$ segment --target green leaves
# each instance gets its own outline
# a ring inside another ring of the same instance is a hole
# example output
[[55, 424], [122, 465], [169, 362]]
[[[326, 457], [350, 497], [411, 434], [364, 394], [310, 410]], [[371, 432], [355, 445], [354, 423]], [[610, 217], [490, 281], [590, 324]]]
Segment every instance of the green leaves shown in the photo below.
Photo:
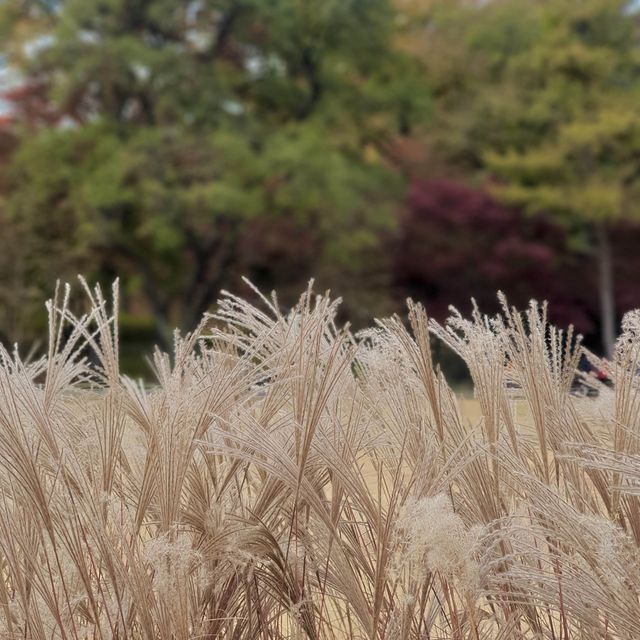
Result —
[[[638, 162], [636, 151], [640, 129], [637, 84], [631, 79], [638, 69], [632, 20], [622, 12], [620, 2], [550, 3], [541, 4], [539, 33], [507, 66], [493, 89], [497, 92], [508, 92], [514, 112], [520, 114], [521, 127], [513, 127], [514, 120], [509, 121], [511, 142], [505, 137], [500, 145], [489, 145], [483, 156], [487, 167], [502, 183], [496, 190], [510, 202], [519, 204], [532, 211], [556, 212], [587, 221], [612, 220], [632, 215], [625, 192], [637, 178]], [[537, 136], [531, 137], [528, 131], [536, 121], [540, 123]]]
[[[289, 219], [291, 228], [312, 228], [318, 261], [299, 274], [300, 284], [325, 263], [340, 260], [345, 270], [356, 270], [393, 219], [393, 204], [401, 194], [402, 181], [383, 157], [390, 140], [422, 122], [428, 109], [428, 88], [418, 80], [420, 65], [392, 45], [396, 30], [389, 0], [330, 0], [318, 3], [295, 0], [214, 0], [181, 4], [165, 0], [85, 2], [66, 0], [55, 14], [34, 18], [33, 30], [47, 35], [46, 46], [35, 48], [28, 62], [16, 55], [11, 58], [27, 81], [41, 86], [41, 107], [55, 127], [46, 132], [23, 106], [25, 132], [12, 165], [7, 207], [50, 240], [52, 249], [71, 241], [79, 257], [98, 261], [98, 268], [135, 278], [158, 321], [192, 326], [243, 259], [242, 240], [255, 220]], [[15, 38], [18, 22], [30, 24], [29, 12], [6, 21]]]

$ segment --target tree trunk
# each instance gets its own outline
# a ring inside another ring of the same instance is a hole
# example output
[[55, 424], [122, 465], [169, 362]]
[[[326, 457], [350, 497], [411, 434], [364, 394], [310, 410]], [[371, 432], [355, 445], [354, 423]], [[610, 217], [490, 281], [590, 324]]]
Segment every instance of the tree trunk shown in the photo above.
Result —
[[600, 223], [597, 229], [597, 239], [598, 243], [597, 252], [599, 279], [600, 319], [602, 345], [605, 357], [612, 358], [616, 336], [615, 321], [614, 280], [612, 258], [609, 231], [605, 223]]

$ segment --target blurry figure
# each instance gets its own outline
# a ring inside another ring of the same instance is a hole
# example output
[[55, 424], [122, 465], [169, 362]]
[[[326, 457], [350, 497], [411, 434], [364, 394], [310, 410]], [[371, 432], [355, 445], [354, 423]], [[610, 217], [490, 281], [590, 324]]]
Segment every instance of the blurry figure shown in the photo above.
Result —
[[596, 380], [600, 383], [610, 388], [613, 388], [613, 382], [605, 370], [597, 367], [589, 360], [584, 352], [581, 355], [578, 365], [577, 372], [572, 383], [571, 390], [572, 395], [591, 397], [597, 397], [599, 393], [598, 385], [591, 382], [591, 378]]

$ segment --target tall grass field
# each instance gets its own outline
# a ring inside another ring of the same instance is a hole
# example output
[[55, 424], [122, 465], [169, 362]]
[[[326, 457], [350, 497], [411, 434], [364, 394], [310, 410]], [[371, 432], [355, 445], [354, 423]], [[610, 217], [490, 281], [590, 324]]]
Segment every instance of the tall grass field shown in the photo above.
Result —
[[[634, 639], [640, 637], [640, 311], [626, 314], [613, 361], [608, 366], [613, 388], [588, 380], [598, 397], [574, 397], [570, 392], [582, 350], [579, 337], [548, 325], [544, 304], [517, 313], [505, 303], [498, 317], [452, 315], [443, 326], [431, 321], [422, 306], [408, 302], [408, 321], [394, 316], [357, 335], [335, 324], [339, 302], [307, 291], [286, 315], [273, 295], [256, 306], [227, 293], [192, 335], [176, 335], [172, 353], [153, 353], [154, 385], [134, 381], [119, 373], [117, 286], [108, 297], [85, 285], [87, 315], [74, 314], [68, 287], [50, 301], [47, 356], [22, 360], [19, 350], [0, 350], [0, 637], [4, 639], [218, 639], [223, 640], [344, 639], [399, 640]], [[473, 380], [479, 415], [464, 415], [460, 401], [431, 359], [431, 340], [443, 340], [465, 360]]]

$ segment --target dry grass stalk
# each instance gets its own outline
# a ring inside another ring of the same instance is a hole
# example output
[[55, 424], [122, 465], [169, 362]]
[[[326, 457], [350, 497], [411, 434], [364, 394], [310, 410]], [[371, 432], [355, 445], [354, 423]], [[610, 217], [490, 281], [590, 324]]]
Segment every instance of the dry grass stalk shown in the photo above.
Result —
[[[3, 348], [0, 352], [0, 615], [2, 638], [84, 638], [357, 639], [475, 640], [636, 638], [640, 613], [640, 474], [638, 368], [640, 357], [640, 315], [627, 315], [612, 367], [616, 390], [602, 389], [599, 400], [570, 397], [569, 390], [580, 353], [579, 340], [548, 325], [545, 308], [534, 304], [522, 315], [504, 304], [502, 316], [488, 319], [476, 309], [469, 321], [454, 311], [445, 326], [430, 323], [422, 306], [409, 303], [409, 329], [395, 316], [356, 336], [334, 324], [339, 302], [307, 291], [288, 314], [281, 313], [275, 296], [258, 308], [225, 293], [215, 317], [207, 317], [190, 336], [176, 335], [173, 353], [153, 356], [157, 385], [146, 387], [119, 374], [116, 285], [111, 308], [100, 291], [84, 285], [90, 311], [79, 318], [71, 312], [68, 287], [49, 302], [49, 344], [46, 356], [29, 363]], [[476, 425], [464, 420], [457, 398], [431, 360], [430, 333], [446, 341], [469, 365], [482, 417]], [[534, 428], [518, 423], [507, 383], [518, 383]]]

